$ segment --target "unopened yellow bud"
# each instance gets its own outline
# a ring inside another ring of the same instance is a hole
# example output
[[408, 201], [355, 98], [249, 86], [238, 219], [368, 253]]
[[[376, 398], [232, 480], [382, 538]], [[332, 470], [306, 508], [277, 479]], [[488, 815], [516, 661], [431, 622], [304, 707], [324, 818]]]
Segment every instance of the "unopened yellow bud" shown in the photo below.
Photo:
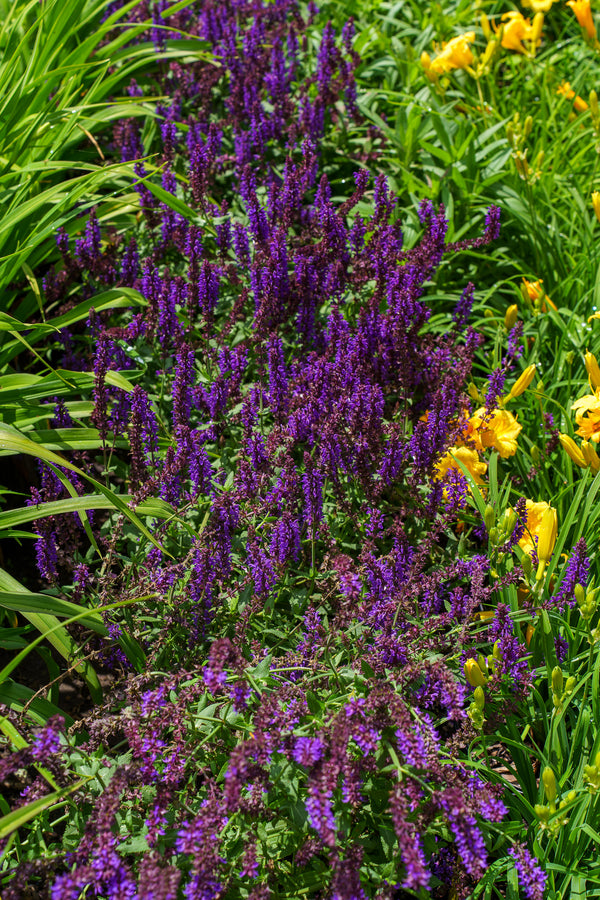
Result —
[[575, 676], [570, 676], [566, 681], [564, 691], [567, 695], [571, 694], [574, 690], [576, 686], [577, 682]]
[[546, 796], [549, 803], [553, 803], [555, 801], [557, 794], [557, 789], [555, 776], [553, 770], [548, 766], [544, 768], [542, 775], [542, 780]]
[[534, 45], [538, 43], [541, 37], [543, 27], [544, 19], [544, 15], [541, 11], [535, 14], [533, 19], [531, 33], [531, 40]]
[[518, 316], [518, 308], [517, 304], [512, 304], [507, 308], [504, 319], [504, 324], [508, 331], [513, 328], [517, 320]]
[[575, 464], [583, 468], [587, 466], [584, 456], [582, 452], [572, 438], [568, 434], [559, 433], [559, 440], [563, 448], [567, 454]]
[[428, 53], [424, 51], [421, 55], [420, 60], [423, 67], [428, 72], [431, 67], [431, 58]]
[[557, 694], [562, 695], [563, 692], [564, 680], [562, 669], [557, 665], [552, 671], [551, 681], [553, 690]]
[[539, 563], [536, 579], [539, 581], [543, 576], [546, 564], [549, 560], [552, 554], [556, 540], [558, 527], [556, 509], [551, 507], [547, 507], [542, 514], [538, 535], [538, 543], [537, 552]]
[[585, 601], [585, 590], [583, 586], [579, 583], [575, 585], [574, 592], [576, 600], [578, 605], [582, 605]]
[[495, 512], [492, 506], [488, 504], [485, 509], [484, 514], [484, 520], [486, 527], [488, 531], [494, 527], [495, 519]]
[[526, 634], [525, 637], [527, 646], [529, 647], [532, 638], [534, 633], [535, 629], [532, 623], [529, 623], [526, 630]]
[[473, 659], [470, 659], [465, 662], [464, 667], [465, 676], [469, 684], [473, 687], [482, 687], [486, 684], [486, 679], [477, 661]]
[[492, 36], [492, 31], [490, 25], [489, 20], [486, 14], [482, 13], [480, 18], [480, 22], [483, 33], [487, 41], [491, 41], [490, 40]]
[[599, 114], [598, 96], [596, 90], [592, 89], [589, 94], [589, 105], [592, 117], [597, 118]]
[[587, 465], [589, 465], [593, 473], [596, 474], [600, 471], [600, 458], [593, 445], [587, 441], [582, 441], [582, 452]]
[[[584, 358], [586, 370], [588, 374], [590, 384], [593, 390], [597, 389], [600, 385], [600, 368], [594, 355], [589, 351], [585, 353]], [[599, 198], [600, 200], [600, 193]]]
[[506, 399], [507, 400], [517, 397], [524, 393], [531, 383], [536, 373], [536, 366], [532, 364], [533, 365], [528, 366], [514, 384]]
[[594, 191], [592, 194], [592, 202], [595, 214], [599, 222], [600, 220], [600, 192]]
[[547, 507], [542, 514], [540, 526], [537, 553], [539, 559], [547, 561], [550, 559], [556, 541], [558, 525], [557, 520], [557, 510], [551, 507]]
[[474, 701], [477, 706], [479, 710], [483, 711], [485, 704], [485, 695], [482, 686], [476, 686], [474, 693]]

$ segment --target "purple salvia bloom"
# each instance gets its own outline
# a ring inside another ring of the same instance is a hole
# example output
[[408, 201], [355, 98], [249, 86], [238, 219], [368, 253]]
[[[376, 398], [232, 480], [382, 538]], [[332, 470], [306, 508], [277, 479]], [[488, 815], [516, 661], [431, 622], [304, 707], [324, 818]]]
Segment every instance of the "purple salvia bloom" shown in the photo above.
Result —
[[49, 718], [45, 726], [36, 736], [31, 744], [30, 751], [32, 758], [38, 762], [44, 763], [50, 755], [57, 753], [60, 749], [60, 732], [64, 731], [65, 721], [63, 717], [58, 714]]
[[546, 874], [537, 863], [537, 860], [530, 854], [525, 845], [517, 843], [507, 852], [513, 859], [518, 876], [520, 886], [523, 891], [523, 895], [526, 900], [543, 900], [544, 896], [547, 878]]
[[310, 768], [322, 759], [325, 748], [321, 739], [317, 737], [296, 737], [292, 752], [293, 759], [300, 765]]
[[301, 478], [304, 501], [304, 513], [305, 521], [309, 529], [313, 532], [323, 517], [323, 484], [324, 480], [321, 474], [314, 466], [309, 454], [305, 452], [304, 457], [305, 471]]
[[319, 836], [324, 845], [331, 848], [335, 847], [337, 828], [332, 808], [332, 789], [323, 788], [318, 780], [313, 779], [309, 784], [307, 800], [305, 804], [309, 823]]
[[473, 303], [473, 297], [475, 288], [473, 283], [469, 282], [465, 288], [458, 303], [457, 304], [452, 316], [455, 326], [458, 330], [462, 329], [466, 324], [470, 315]]
[[559, 589], [552, 599], [552, 605], [562, 612], [568, 602], [570, 606], [575, 606], [574, 590], [577, 583], [586, 588], [588, 579], [590, 561], [587, 555], [587, 546], [584, 538], [580, 538], [574, 546], [566, 566]]
[[438, 807], [445, 812], [449, 826], [455, 837], [457, 851], [468, 873], [477, 879], [482, 875], [487, 865], [487, 855], [483, 838], [475, 818], [466, 804], [459, 789], [451, 787], [436, 795], [435, 800]]
[[139, 255], [137, 249], [137, 243], [133, 237], [128, 244], [122, 259], [121, 268], [121, 280], [124, 285], [132, 287], [137, 279], [139, 271]]
[[194, 364], [195, 354], [193, 348], [183, 341], [179, 347], [176, 357], [173, 387], [173, 413], [172, 417], [173, 427], [175, 434], [183, 426], [189, 426], [191, 413], [194, 382]]
[[503, 366], [493, 371], [488, 380], [488, 391], [485, 400], [485, 409], [488, 414], [497, 408], [498, 401], [502, 394], [506, 377], [506, 370]]
[[95, 405], [91, 420], [98, 430], [102, 439], [106, 441], [110, 425], [108, 414], [109, 392], [106, 381], [106, 375], [110, 368], [115, 347], [113, 342], [106, 333], [102, 332], [97, 337], [93, 364], [95, 379], [93, 393], [93, 397]]
[[280, 418], [287, 412], [289, 405], [289, 396], [288, 379], [284, 356], [283, 343], [279, 337], [272, 337], [267, 344], [269, 388], [269, 401], [276, 417]]

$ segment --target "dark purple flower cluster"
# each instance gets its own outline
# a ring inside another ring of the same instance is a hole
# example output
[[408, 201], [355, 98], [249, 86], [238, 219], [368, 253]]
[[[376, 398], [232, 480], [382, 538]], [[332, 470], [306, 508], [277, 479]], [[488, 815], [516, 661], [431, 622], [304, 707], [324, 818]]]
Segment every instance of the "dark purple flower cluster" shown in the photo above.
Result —
[[[432, 480], [433, 465], [460, 435], [472, 365], [481, 338], [467, 326], [475, 285], [465, 286], [447, 335], [430, 334], [426, 289], [447, 254], [485, 245], [498, 235], [499, 211], [489, 210], [482, 237], [448, 246], [446, 213], [425, 200], [418, 210], [423, 235], [406, 249], [396, 200], [384, 175], [369, 175], [369, 154], [351, 156], [346, 200], [330, 173], [341, 129], [358, 121], [352, 23], [338, 37], [332, 23], [323, 23], [314, 65], [308, 47], [317, 34], [296, 0], [205, 0], [173, 13], [161, 2], [139, 2], [129, 13], [131, 23], [147, 20], [158, 58], [155, 146], [145, 146], [139, 119], [118, 123], [111, 150], [121, 160], [134, 160], [141, 214], [135, 237], [104, 236], [93, 213], [76, 242], [59, 233], [62, 267], [46, 276], [47, 299], [60, 302], [80, 283], [88, 300], [111, 284], [139, 305], [124, 312], [90, 311], [87, 334], [75, 327], [61, 342], [77, 366], [94, 372], [88, 402], [107, 482], [140, 509], [150, 500], [163, 516], [148, 523], [163, 549], [145, 544], [124, 521], [101, 523], [108, 552], [96, 581], [88, 553], [50, 517], [37, 524], [40, 572], [55, 581], [67, 546], [79, 596], [96, 585], [101, 602], [127, 599], [127, 612], [112, 614], [108, 632], [141, 676], [130, 675], [105, 725], [88, 716], [86, 752], [102, 755], [123, 741], [129, 754], [112, 765], [106, 788], [91, 793], [79, 841], [53, 883], [52, 900], [76, 899], [83, 890], [98, 898], [264, 896], [283, 879], [311, 878], [319, 871], [338, 900], [371, 896], [369, 846], [380, 827], [395, 837], [391, 851], [406, 890], [427, 890], [435, 863], [453, 835], [458, 870], [478, 878], [488, 860], [482, 822], [499, 820], [504, 811], [492, 788], [474, 781], [443, 747], [436, 723], [467, 729], [464, 680], [443, 658], [458, 658], [475, 611], [497, 599], [484, 556], [462, 559], [447, 551], [448, 528], [466, 501], [468, 484], [454, 469], [443, 484]], [[499, 673], [525, 682], [528, 670], [507, 609], [500, 604], [492, 638], [498, 642]], [[213, 54], [184, 64], [165, 54], [182, 29]], [[63, 483], [45, 468], [34, 502], [64, 497]], [[148, 849], [141, 857], [128, 845], [125, 825], [139, 817]], [[489, 408], [495, 407], [510, 360], [489, 379]], [[161, 159], [160, 181], [138, 160], [152, 149]], [[425, 838], [442, 818], [447, 829], [442, 847]], [[271, 846], [287, 861], [280, 871], [270, 858]], [[98, 460], [79, 460], [96, 478]], [[144, 88], [132, 82], [131, 96], [144, 96]], [[117, 547], [129, 561], [119, 569]]]

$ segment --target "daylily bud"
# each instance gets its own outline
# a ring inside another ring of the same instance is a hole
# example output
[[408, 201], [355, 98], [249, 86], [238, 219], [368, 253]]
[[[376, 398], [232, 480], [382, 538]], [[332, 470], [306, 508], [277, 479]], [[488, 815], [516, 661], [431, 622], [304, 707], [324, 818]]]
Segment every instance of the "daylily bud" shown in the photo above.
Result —
[[564, 690], [565, 694], [571, 694], [576, 687], [577, 681], [574, 676], [569, 676], [565, 684]]
[[534, 45], [538, 43], [541, 37], [544, 20], [544, 15], [541, 11], [535, 14], [533, 19], [531, 33], [531, 40]]
[[592, 200], [594, 211], [599, 222], [600, 220], [600, 192], [594, 191], [592, 194]]
[[525, 120], [523, 130], [524, 137], [528, 137], [532, 130], [533, 124], [533, 119], [531, 115], [528, 115]]
[[529, 623], [526, 630], [526, 635], [525, 637], [527, 646], [529, 647], [532, 638], [535, 630], [533, 624]]
[[557, 665], [552, 671], [551, 682], [552, 680], [552, 687], [555, 693], [562, 695], [563, 691], [564, 680], [563, 675], [562, 669]]
[[594, 354], [588, 351], [584, 355], [585, 365], [589, 378], [590, 384], [593, 390], [597, 389], [600, 385], [600, 368]]
[[479, 710], [483, 711], [485, 704], [485, 696], [482, 686], [475, 687], [474, 696], [474, 701], [477, 706]]
[[542, 514], [539, 532], [539, 536], [537, 554], [540, 560], [549, 561], [556, 541], [558, 525], [556, 508], [547, 507]]
[[596, 90], [592, 89], [589, 94], [589, 104], [592, 116], [595, 118], [599, 116], [599, 111], [598, 96]]
[[545, 566], [552, 554], [556, 540], [558, 526], [556, 509], [551, 507], [547, 507], [542, 514], [538, 535], [538, 544], [537, 551], [539, 562], [538, 570], [536, 576], [538, 581], [543, 577]]
[[548, 766], [544, 768], [542, 775], [542, 780], [546, 796], [549, 803], [553, 803], [555, 801], [557, 794], [557, 789], [555, 776], [553, 770]]
[[464, 670], [467, 681], [473, 687], [484, 687], [486, 680], [480, 667], [476, 660], [470, 659], [464, 663]]
[[484, 521], [487, 529], [489, 532], [494, 525], [495, 521], [495, 512], [492, 506], [488, 504], [485, 509], [484, 516]]
[[517, 320], [518, 316], [518, 308], [517, 304], [512, 304], [507, 308], [504, 319], [504, 324], [508, 331], [513, 328]]
[[587, 465], [589, 465], [593, 473], [596, 474], [600, 469], [600, 458], [592, 444], [587, 441], [582, 441], [582, 452]]
[[528, 388], [532, 381], [536, 372], [536, 366], [532, 364], [533, 365], [528, 366], [514, 384], [506, 400], [520, 396]]
[[579, 583], [575, 585], [574, 592], [576, 600], [578, 605], [582, 605], [585, 601], [585, 590], [583, 586]]
[[483, 12], [481, 15], [480, 21], [483, 33], [488, 42], [492, 36], [492, 32], [487, 15]]
[[559, 440], [564, 450], [574, 463], [583, 468], [587, 466], [586, 461], [582, 452], [572, 438], [568, 434], [559, 433]]

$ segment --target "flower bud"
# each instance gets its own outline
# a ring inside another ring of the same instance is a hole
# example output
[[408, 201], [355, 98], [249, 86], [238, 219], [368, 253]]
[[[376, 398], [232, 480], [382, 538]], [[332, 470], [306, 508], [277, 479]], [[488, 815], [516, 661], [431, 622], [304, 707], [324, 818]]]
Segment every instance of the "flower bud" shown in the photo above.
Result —
[[476, 686], [474, 693], [474, 701], [477, 707], [481, 711], [483, 711], [485, 704], [485, 695], [482, 686]]
[[594, 390], [600, 386], [600, 368], [594, 354], [588, 351], [584, 356], [585, 365], [588, 375], [591, 388]]
[[599, 222], [600, 220], [600, 192], [594, 191], [592, 194], [592, 202], [595, 214]]
[[531, 115], [528, 115], [525, 120], [523, 128], [523, 132], [525, 139], [529, 136], [532, 130], [533, 124], [533, 119]]
[[527, 646], [529, 647], [535, 630], [533, 624], [529, 623], [527, 626], [525, 638]]
[[587, 465], [589, 465], [593, 473], [596, 474], [600, 469], [600, 458], [592, 444], [587, 441], [582, 441], [581, 450]]
[[483, 33], [487, 41], [491, 41], [490, 40], [492, 36], [492, 31], [490, 25], [489, 20], [486, 14], [482, 13], [480, 18], [480, 22]]
[[507, 308], [504, 319], [504, 324], [508, 331], [513, 328], [517, 320], [518, 316], [518, 308], [517, 304], [512, 304]]
[[537, 553], [539, 559], [547, 562], [550, 558], [556, 541], [558, 525], [556, 508], [548, 507], [542, 513], [539, 531]]
[[495, 523], [495, 512], [492, 506], [488, 504], [485, 509], [484, 516], [485, 527], [489, 532], [493, 527]]
[[542, 780], [546, 796], [549, 803], [553, 803], [555, 801], [557, 794], [557, 789], [555, 776], [553, 770], [548, 766], [544, 768], [542, 775]]
[[582, 468], [587, 466], [586, 461], [582, 452], [572, 438], [568, 434], [559, 433], [559, 440], [563, 448], [572, 461]]
[[552, 671], [551, 679], [553, 691], [558, 695], [562, 695], [563, 691], [564, 682], [562, 669], [557, 665]]
[[539, 564], [536, 576], [537, 581], [541, 580], [544, 574], [545, 567], [551, 556], [553, 551], [557, 536], [557, 514], [555, 509], [551, 507], [547, 507], [542, 514], [538, 535], [538, 541], [537, 552]]
[[530, 385], [536, 373], [536, 368], [534, 364], [528, 366], [517, 380], [511, 389], [510, 393], [506, 399], [514, 398], [520, 396]]
[[589, 104], [592, 116], [596, 119], [599, 115], [599, 111], [598, 96], [596, 90], [592, 89], [589, 94]]
[[544, 19], [544, 15], [541, 11], [535, 14], [533, 19], [531, 31], [531, 40], [534, 46], [540, 41], [543, 27]]
[[569, 676], [566, 681], [564, 690], [565, 694], [570, 695], [574, 690], [576, 686], [577, 682], [576, 678], [573, 676]]
[[469, 684], [473, 687], [482, 687], [486, 684], [486, 679], [477, 661], [473, 659], [470, 659], [465, 662], [464, 667], [465, 676]]
[[585, 601], [585, 589], [581, 584], [577, 583], [575, 586], [574, 591], [575, 597], [578, 605], [582, 605]]

